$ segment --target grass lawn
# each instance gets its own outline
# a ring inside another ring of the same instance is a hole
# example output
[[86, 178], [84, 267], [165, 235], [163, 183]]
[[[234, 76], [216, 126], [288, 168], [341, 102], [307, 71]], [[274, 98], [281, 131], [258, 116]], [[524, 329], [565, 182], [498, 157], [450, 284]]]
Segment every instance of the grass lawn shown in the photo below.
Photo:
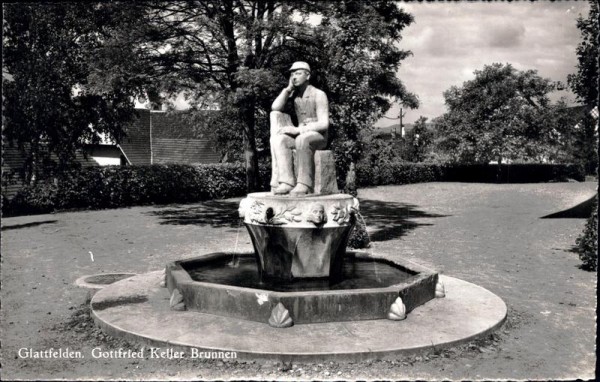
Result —
[[[596, 274], [579, 269], [580, 261], [572, 249], [585, 224], [584, 217], [543, 218], [586, 201], [596, 193], [596, 183], [504, 184], [429, 183], [401, 186], [387, 186], [360, 190], [361, 207], [373, 244], [367, 251], [391, 257], [398, 256], [481, 286], [500, 296], [510, 309], [507, 323], [496, 333], [488, 338], [441, 352], [399, 357], [396, 361], [284, 365], [275, 363], [174, 360], [93, 359], [89, 354], [95, 346], [106, 350], [138, 346], [106, 336], [92, 324], [85, 306], [87, 291], [74, 285], [74, 281], [83, 275], [117, 272], [142, 273], [160, 269], [169, 261], [217, 251], [251, 251], [250, 237], [237, 220], [238, 198], [192, 204], [75, 212], [8, 218], [2, 220], [2, 288], [1, 292], [2, 374], [3, 379], [228, 379], [426, 379], [590, 379], [595, 375], [595, 344]], [[87, 357], [83, 359], [23, 359], [18, 354], [20, 348], [39, 350], [63, 348], [82, 351]]]

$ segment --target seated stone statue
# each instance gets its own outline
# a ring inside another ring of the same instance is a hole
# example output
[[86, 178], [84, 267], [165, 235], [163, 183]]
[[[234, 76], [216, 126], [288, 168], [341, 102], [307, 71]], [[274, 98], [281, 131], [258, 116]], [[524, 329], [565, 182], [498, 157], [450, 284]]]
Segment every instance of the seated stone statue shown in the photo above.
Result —
[[[270, 184], [274, 194], [290, 194], [294, 196], [306, 195], [314, 192], [315, 165], [314, 160], [314, 152], [325, 148], [327, 143], [329, 123], [329, 116], [328, 99], [324, 92], [309, 84], [311, 72], [309, 64], [305, 62], [295, 62], [290, 69], [291, 74], [288, 85], [273, 102], [270, 117], [270, 144], [272, 156], [272, 176]], [[298, 126], [293, 125], [290, 115], [284, 112], [287, 101], [292, 101], [298, 121]], [[294, 171], [293, 148], [297, 151], [297, 180]]]

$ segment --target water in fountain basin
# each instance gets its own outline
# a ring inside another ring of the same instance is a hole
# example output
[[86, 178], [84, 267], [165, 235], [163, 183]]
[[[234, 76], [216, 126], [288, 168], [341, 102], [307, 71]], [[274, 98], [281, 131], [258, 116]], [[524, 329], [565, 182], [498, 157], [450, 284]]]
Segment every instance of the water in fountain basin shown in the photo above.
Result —
[[[359, 212], [361, 211], [356, 211], [356, 214], [364, 226], [364, 230], [368, 240], [369, 246], [372, 246], [370, 236], [368, 232], [366, 220], [365, 220], [363, 215]], [[375, 277], [379, 279], [378, 270], [374, 268], [375, 276]], [[372, 251], [368, 250], [367, 253], [371, 255], [372, 255]], [[359, 227], [355, 227], [356, 230]]]
[[240, 233], [242, 223], [242, 219], [238, 219], [238, 225], [236, 233], [236, 237], [235, 244], [231, 261], [227, 264], [230, 267], [237, 268], [239, 265], [239, 260], [238, 251], [237, 251]]
[[[382, 260], [359, 258], [352, 256], [347, 257], [344, 264], [342, 281], [334, 282], [324, 278], [296, 279], [291, 281], [271, 280], [261, 280], [257, 270], [256, 258], [252, 255], [231, 254], [231, 258], [225, 258], [219, 261], [191, 263], [185, 264], [184, 267], [193, 280], [240, 287], [263, 289], [282, 292], [305, 291], [318, 291], [352, 289], [381, 288], [404, 282], [415, 273], [400, 268]], [[230, 267], [227, 262], [231, 262], [233, 257], [237, 257], [238, 267]]]

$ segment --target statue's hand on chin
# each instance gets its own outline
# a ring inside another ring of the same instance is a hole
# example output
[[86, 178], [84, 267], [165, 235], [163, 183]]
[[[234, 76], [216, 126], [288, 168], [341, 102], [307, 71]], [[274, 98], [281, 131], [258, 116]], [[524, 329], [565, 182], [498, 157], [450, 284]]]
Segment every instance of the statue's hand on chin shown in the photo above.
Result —
[[291, 95], [295, 89], [296, 86], [295, 85], [293, 81], [293, 77], [290, 76], [289, 82], [287, 87], [284, 90], [286, 91]]

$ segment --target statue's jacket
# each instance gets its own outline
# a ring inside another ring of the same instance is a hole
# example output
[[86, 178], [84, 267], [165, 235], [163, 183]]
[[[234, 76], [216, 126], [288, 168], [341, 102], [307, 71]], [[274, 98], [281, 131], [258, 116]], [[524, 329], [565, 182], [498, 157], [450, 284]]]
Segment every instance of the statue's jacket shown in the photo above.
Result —
[[[318, 120], [317, 115], [317, 109], [316, 98], [317, 94], [320, 90], [309, 84], [301, 95], [296, 92], [288, 100], [284, 111], [292, 116], [292, 120], [299, 126], [304, 123], [314, 122]], [[327, 140], [327, 133], [321, 135]]]

